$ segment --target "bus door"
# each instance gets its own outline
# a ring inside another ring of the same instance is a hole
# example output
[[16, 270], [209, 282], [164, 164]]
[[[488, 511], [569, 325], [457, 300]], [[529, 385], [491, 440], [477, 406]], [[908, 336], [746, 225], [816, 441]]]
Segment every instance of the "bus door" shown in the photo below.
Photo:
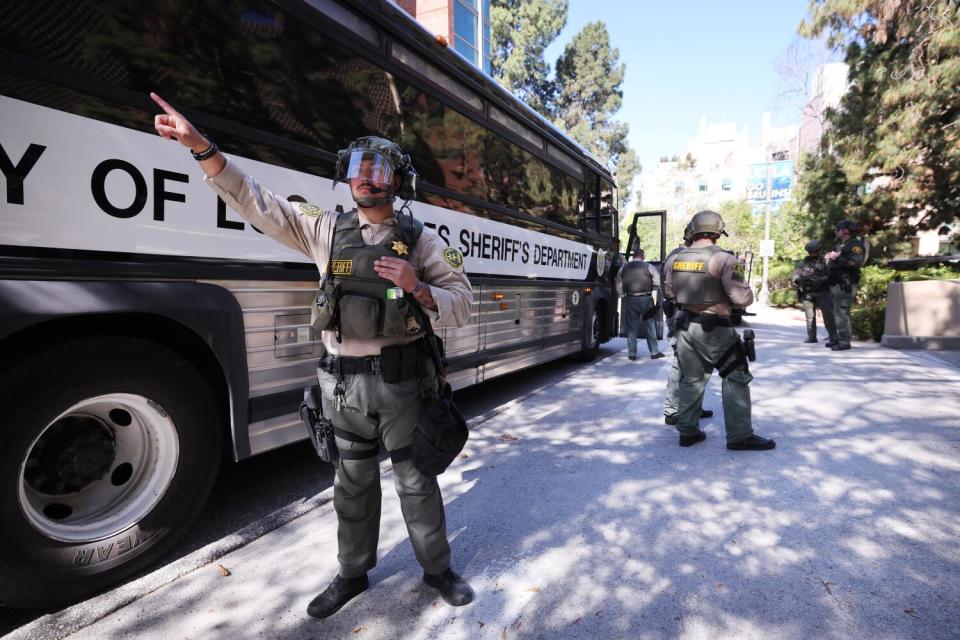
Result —
[[[639, 249], [643, 248], [646, 261], [652, 264], [659, 269], [666, 256], [666, 210], [661, 210], [635, 213], [628, 229], [629, 234], [625, 251], [625, 258], [628, 262], [636, 255]], [[662, 291], [657, 291], [655, 299], [656, 305], [656, 331], [658, 340], [663, 340], [663, 315], [660, 303]], [[641, 237], [649, 246], [640, 247]]]

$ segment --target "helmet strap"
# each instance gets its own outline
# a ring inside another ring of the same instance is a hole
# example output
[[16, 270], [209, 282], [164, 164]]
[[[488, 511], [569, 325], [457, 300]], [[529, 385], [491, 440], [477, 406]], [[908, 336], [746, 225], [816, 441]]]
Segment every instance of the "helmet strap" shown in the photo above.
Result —
[[388, 204], [393, 204], [396, 198], [391, 191], [387, 191], [388, 196], [373, 198], [353, 198], [358, 207], [365, 208], [370, 208]]

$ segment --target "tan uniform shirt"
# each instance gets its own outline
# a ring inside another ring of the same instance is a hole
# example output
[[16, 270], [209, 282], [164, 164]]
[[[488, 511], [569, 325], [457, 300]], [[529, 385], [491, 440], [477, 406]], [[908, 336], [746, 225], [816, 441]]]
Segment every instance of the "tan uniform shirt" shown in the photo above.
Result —
[[[723, 251], [718, 251], [712, 256], [707, 265], [707, 276], [721, 280], [728, 301], [709, 305], [683, 305], [685, 309], [697, 313], [711, 313], [729, 318], [733, 307], [744, 308], [752, 304], [754, 297], [752, 289], [746, 282], [743, 265], [732, 255]], [[673, 288], [673, 273], [671, 260], [670, 267], [666, 271], [665, 296], [671, 300], [676, 300]], [[693, 248], [710, 246], [710, 240], [702, 239], [694, 242]], [[672, 260], [677, 259], [674, 255]]]
[[[225, 203], [250, 223], [277, 241], [310, 257], [323, 274], [328, 265], [331, 240], [337, 213], [325, 212], [313, 206], [290, 202], [264, 188], [253, 177], [244, 174], [229, 158], [223, 171], [214, 178], [204, 177], [204, 181], [214, 189]], [[473, 300], [472, 288], [462, 266], [453, 267], [442, 256], [447, 246], [435, 232], [425, 227], [411, 253], [409, 261], [420, 279], [427, 284], [438, 307], [437, 312], [424, 308], [434, 327], [465, 325], [469, 319]], [[328, 353], [353, 357], [378, 355], [383, 347], [415, 340], [420, 336], [382, 337], [366, 340], [344, 338], [338, 344], [333, 331], [324, 331], [322, 339]], [[393, 217], [380, 224], [371, 223], [359, 212], [360, 232], [365, 244], [375, 244], [383, 240], [397, 223]]]
[[[617, 294], [620, 298], [624, 296], [622, 282], [622, 274], [624, 267], [625, 267], [632, 262], [641, 262], [643, 261], [637, 258], [633, 258], [620, 267], [616, 275], [615, 280]], [[652, 265], [648, 263], [646, 265], [652, 276], [652, 285], [654, 289], [660, 288], [660, 272]]]

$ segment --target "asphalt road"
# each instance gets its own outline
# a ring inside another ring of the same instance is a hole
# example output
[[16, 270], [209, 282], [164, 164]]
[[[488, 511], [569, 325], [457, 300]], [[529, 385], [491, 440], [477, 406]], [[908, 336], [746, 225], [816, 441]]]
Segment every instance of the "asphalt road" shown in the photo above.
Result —
[[[333, 482], [333, 466], [319, 462], [309, 444], [303, 442], [257, 456], [241, 462], [225, 464], [202, 517], [175, 549], [160, 563], [150, 569], [175, 561], [208, 544], [226, 536], [286, 505], [316, 494], [330, 487]], [[571, 359], [564, 359], [511, 374], [454, 393], [455, 399], [468, 420], [534, 390], [554, 383], [570, 375], [586, 365]], [[5, 634], [51, 611], [0, 608], [0, 634]], [[625, 344], [624, 339], [616, 339], [601, 346], [600, 360], [621, 350]]]

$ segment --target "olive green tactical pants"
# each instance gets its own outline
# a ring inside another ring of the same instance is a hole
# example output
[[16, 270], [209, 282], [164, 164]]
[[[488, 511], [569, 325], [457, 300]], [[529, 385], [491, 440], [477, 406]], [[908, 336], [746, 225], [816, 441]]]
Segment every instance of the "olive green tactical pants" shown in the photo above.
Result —
[[823, 324], [828, 334], [828, 341], [837, 342], [837, 331], [832, 294], [827, 290], [805, 293], [802, 300], [805, 316], [808, 339], [817, 340], [816, 321], [816, 309], [820, 308], [823, 318]]
[[[699, 430], [698, 422], [701, 411], [704, 390], [721, 357], [740, 338], [732, 327], [715, 327], [711, 332], [704, 331], [700, 324], [691, 322], [688, 327], [677, 334], [677, 357], [680, 375], [678, 399], [678, 416], [677, 429], [681, 435], [695, 435]], [[738, 442], [753, 435], [749, 384], [753, 379], [744, 361], [722, 381], [722, 398], [727, 442]]]
[[[677, 353], [677, 336], [675, 335], [670, 341], [673, 352], [668, 373], [664, 399], [664, 415], [673, 415], [678, 413], [679, 407], [679, 388], [680, 378], [679, 361]], [[702, 393], [701, 395], [701, 406], [702, 404]]]
[[830, 291], [833, 298], [837, 340], [838, 344], [850, 346], [851, 340], [851, 309], [855, 300], [857, 289], [856, 285], [851, 285], [849, 293], [845, 291], [838, 285], [832, 285]]
[[[382, 439], [388, 452], [412, 444], [415, 425], [421, 410], [420, 385], [437, 386], [432, 365], [430, 377], [421, 380], [413, 379], [387, 384], [381, 376], [366, 374], [344, 375], [345, 404], [341, 412], [334, 411], [332, 402], [337, 379], [335, 375], [319, 370], [318, 377], [322, 391], [323, 413], [339, 428], [366, 439]], [[338, 520], [338, 558], [341, 576], [346, 578], [358, 577], [376, 566], [381, 507], [381, 489], [378, 458], [374, 457], [360, 460], [340, 460], [335, 464], [334, 505]], [[437, 480], [419, 472], [409, 459], [392, 465], [403, 516], [416, 558], [427, 573], [440, 574], [449, 568], [451, 554], [446, 535], [445, 511]], [[340, 451], [377, 449], [378, 443], [355, 442], [336, 436], [336, 443]]]

